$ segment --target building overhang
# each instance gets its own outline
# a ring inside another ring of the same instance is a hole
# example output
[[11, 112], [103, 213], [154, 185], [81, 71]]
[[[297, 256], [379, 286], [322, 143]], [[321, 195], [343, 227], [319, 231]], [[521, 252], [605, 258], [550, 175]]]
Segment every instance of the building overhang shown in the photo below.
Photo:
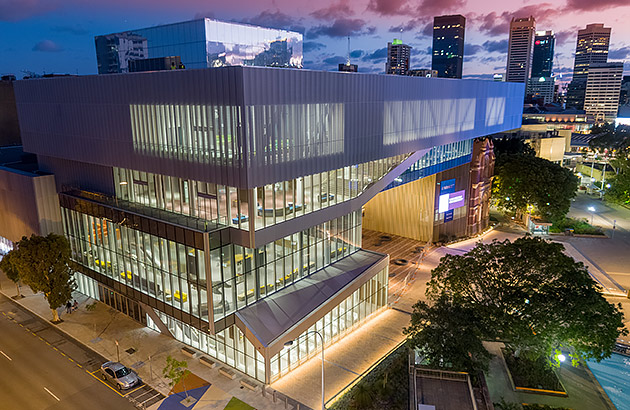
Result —
[[388, 266], [390, 256], [366, 250], [360, 250], [283, 289], [235, 313], [235, 323], [260, 353], [267, 357], [271, 357], [281, 351], [285, 342], [295, 339], [319, 320], [326, 313], [339, 304], [377, 273]]

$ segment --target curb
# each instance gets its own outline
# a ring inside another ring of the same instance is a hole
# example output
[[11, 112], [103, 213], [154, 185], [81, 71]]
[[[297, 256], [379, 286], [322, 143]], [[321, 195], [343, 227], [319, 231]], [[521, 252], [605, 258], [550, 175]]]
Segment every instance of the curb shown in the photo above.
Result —
[[[104, 361], [108, 361], [109, 359], [103, 355], [87, 344], [77, 339], [63, 329], [53, 324], [50, 320], [45, 318], [41, 315], [35, 311], [24, 305], [6, 294], [4, 290], [0, 290], [0, 293], [4, 296], [14, 304], [20, 307], [34, 315], [40, 319], [45, 323], [51, 328], [55, 329], [62, 334], [67, 338], [75, 343], [84, 347], [96, 355]], [[165, 396], [168, 396], [168, 394], [164, 394], [161, 390], [154, 386], [147, 383], [143, 379], [143, 383]], [[39, 293], [32, 296], [40, 295]]]

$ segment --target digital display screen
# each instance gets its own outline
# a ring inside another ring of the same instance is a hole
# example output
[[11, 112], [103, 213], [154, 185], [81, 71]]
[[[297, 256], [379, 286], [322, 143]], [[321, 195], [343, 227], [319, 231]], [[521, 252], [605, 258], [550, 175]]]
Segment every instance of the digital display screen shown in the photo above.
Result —
[[465, 205], [465, 190], [461, 190], [456, 192], [443, 194], [439, 196], [438, 203], [438, 210], [440, 213], [444, 212], [461, 207]]

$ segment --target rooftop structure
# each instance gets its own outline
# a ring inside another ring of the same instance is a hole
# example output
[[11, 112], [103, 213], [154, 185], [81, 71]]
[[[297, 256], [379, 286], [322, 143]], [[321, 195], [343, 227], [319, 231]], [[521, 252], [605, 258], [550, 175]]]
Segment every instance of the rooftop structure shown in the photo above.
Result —
[[163, 57], [178, 56], [187, 68], [206, 68], [239, 65], [287, 67], [301, 68], [303, 62], [302, 47], [303, 37], [300, 33], [245, 24], [219, 21], [208, 18], [194, 20], [139, 29], [95, 37], [96, 54], [99, 74], [129, 72], [129, 60], [151, 59]]

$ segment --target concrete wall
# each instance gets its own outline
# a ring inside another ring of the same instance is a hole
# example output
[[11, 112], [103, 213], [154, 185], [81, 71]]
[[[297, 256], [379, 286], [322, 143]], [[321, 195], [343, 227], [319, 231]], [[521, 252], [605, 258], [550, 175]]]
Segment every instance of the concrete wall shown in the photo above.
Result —
[[62, 234], [61, 216], [55, 186], [55, 179], [53, 175], [38, 175], [6, 168], [0, 166], [0, 235], [14, 242], [18, 241], [24, 236], [28, 236], [32, 234], [45, 235], [51, 232]]

